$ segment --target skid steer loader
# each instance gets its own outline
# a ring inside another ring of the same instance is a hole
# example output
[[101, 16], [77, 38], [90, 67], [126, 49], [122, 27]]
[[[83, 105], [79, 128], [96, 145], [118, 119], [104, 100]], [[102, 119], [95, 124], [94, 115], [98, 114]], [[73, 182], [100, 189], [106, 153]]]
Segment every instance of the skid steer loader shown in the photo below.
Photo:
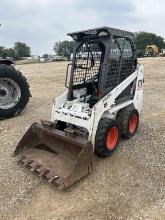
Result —
[[41, 124], [35, 122], [22, 138], [15, 150], [14, 155], [18, 155], [20, 161], [26, 166], [30, 167], [32, 171], [37, 171], [39, 175], [47, 178], [49, 182], [57, 183], [59, 189], [65, 189], [93, 171], [93, 153], [95, 152], [99, 155], [104, 156], [108, 156], [112, 154], [116, 148], [120, 137], [131, 138], [136, 132], [139, 121], [139, 115], [142, 109], [143, 89], [143, 66], [137, 63], [136, 49], [134, 41], [134, 34], [130, 32], [105, 27], [89, 30], [67, 34], [72, 37], [75, 43], [72, 61], [67, 67], [67, 71], [65, 85], [68, 89], [65, 93], [55, 99], [53, 103], [51, 121], [42, 121]]

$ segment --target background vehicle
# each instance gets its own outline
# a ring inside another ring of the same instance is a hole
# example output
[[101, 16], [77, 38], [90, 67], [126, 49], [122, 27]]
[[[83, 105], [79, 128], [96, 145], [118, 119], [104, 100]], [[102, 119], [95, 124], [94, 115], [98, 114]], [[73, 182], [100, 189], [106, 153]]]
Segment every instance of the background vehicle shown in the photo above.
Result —
[[51, 121], [42, 121], [42, 124], [34, 123], [22, 138], [15, 150], [14, 155], [19, 155], [19, 160], [23, 162], [24, 166], [28, 166], [34, 171], [47, 178], [49, 182], [55, 182], [59, 187], [59, 189], [65, 189], [88, 174], [93, 171], [93, 153], [95, 152], [101, 156], [110, 156], [115, 151], [121, 136], [124, 138], [130, 138], [136, 133], [139, 122], [139, 116], [142, 110], [143, 90], [143, 66], [138, 64], [133, 33], [106, 27], [71, 33], [69, 34], [75, 41], [72, 63], [68, 64], [65, 85], [68, 89], [65, 93], [55, 99], [53, 105]]
[[160, 55], [159, 54], [159, 48], [155, 45], [148, 45], [146, 48], [146, 50], [144, 56], [152, 57]]
[[49, 59], [53, 62], [58, 61], [67, 61], [67, 59], [65, 57], [61, 56], [59, 56], [55, 55], [54, 57], [53, 55], [51, 59]]
[[165, 49], [162, 49], [160, 53], [160, 56], [163, 57], [165, 56]]

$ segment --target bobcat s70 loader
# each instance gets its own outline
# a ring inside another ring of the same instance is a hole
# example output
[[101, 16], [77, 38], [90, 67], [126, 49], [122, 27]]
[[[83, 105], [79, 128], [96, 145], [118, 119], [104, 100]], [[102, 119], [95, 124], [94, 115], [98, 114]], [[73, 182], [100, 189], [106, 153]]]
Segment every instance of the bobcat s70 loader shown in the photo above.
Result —
[[114, 151], [121, 136], [125, 138], [130, 138], [136, 133], [142, 108], [143, 90], [143, 66], [137, 63], [136, 49], [133, 33], [106, 27], [71, 33], [69, 34], [75, 42], [71, 64], [68, 64], [65, 85], [68, 89], [65, 93], [55, 99], [53, 103], [51, 121], [42, 121], [41, 124], [35, 122], [25, 134], [15, 150], [14, 154], [19, 156], [19, 160], [26, 166], [30, 167], [31, 171], [35, 171], [48, 179], [48, 182], [52, 182], [57, 184], [59, 189], [65, 189], [88, 174], [93, 171], [93, 154], [95, 151], [98, 155], [105, 156], [110, 156]]

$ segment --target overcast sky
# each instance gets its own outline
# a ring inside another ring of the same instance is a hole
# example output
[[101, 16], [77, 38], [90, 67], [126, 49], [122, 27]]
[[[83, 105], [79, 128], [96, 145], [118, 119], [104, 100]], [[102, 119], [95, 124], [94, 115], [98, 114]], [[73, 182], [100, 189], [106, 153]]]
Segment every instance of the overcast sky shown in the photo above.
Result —
[[91, 28], [93, 27], [108, 26], [114, 27], [135, 32], [140, 30], [144, 31], [153, 32], [165, 38], [165, 25], [163, 24], [165, 21], [165, 0], [0, 0], [0, 22], [2, 25], [0, 29], [0, 45], [8, 47], [12, 47], [15, 41], [21, 41], [26, 43], [32, 48], [32, 54], [37, 54], [41, 55], [44, 53], [52, 53], [52, 49], [55, 41], [69, 39], [66, 35], [68, 32]]

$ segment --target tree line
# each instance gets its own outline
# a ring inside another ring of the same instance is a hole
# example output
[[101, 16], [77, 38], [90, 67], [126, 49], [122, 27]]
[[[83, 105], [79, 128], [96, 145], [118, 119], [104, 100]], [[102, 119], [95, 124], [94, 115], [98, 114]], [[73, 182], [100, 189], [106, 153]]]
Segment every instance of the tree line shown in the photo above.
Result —
[[[158, 46], [160, 50], [165, 48], [165, 42], [162, 36], [157, 36], [157, 35], [153, 33], [143, 32], [136, 32], [135, 35], [135, 39], [137, 50], [142, 50], [140, 51], [145, 52], [146, 47], [149, 45], [154, 45]], [[59, 41], [57, 42], [56, 42], [53, 49], [57, 55], [66, 57], [68, 60], [73, 52], [73, 41]]]
[[[148, 45], [152, 45], [153, 44], [158, 46], [160, 50], [165, 48], [165, 43], [164, 38], [153, 33], [142, 32], [138, 32], [136, 33], [135, 34], [135, 42], [136, 40], [137, 49], [142, 51], [143, 53]], [[31, 48], [27, 45], [24, 43], [20, 42], [16, 42], [13, 48], [6, 48], [2, 46], [0, 46], [0, 57], [5, 58], [9, 57], [14, 59], [17, 60], [24, 58], [22, 57], [27, 57], [31, 56]], [[53, 49], [56, 55], [65, 57], [66, 58], [69, 60], [71, 55], [73, 52], [74, 42], [65, 40], [66, 41], [61, 41], [55, 42]], [[49, 55], [48, 54], [44, 54], [43, 56], [46, 60], [49, 59]]]
[[2, 46], [0, 46], [0, 56], [1, 58], [5, 58], [9, 57], [14, 59], [17, 60], [22, 59], [24, 57], [30, 57], [31, 55], [31, 48], [27, 45], [25, 43], [19, 42], [17, 42], [15, 43], [13, 48], [6, 48]]
[[164, 37], [158, 36], [157, 35], [153, 33], [143, 32], [137, 32], [139, 33], [135, 33], [135, 42], [136, 40], [137, 49], [140, 50], [145, 51], [146, 47], [149, 45], [156, 45], [161, 51], [161, 49], [165, 49], [165, 42], [163, 38]]

